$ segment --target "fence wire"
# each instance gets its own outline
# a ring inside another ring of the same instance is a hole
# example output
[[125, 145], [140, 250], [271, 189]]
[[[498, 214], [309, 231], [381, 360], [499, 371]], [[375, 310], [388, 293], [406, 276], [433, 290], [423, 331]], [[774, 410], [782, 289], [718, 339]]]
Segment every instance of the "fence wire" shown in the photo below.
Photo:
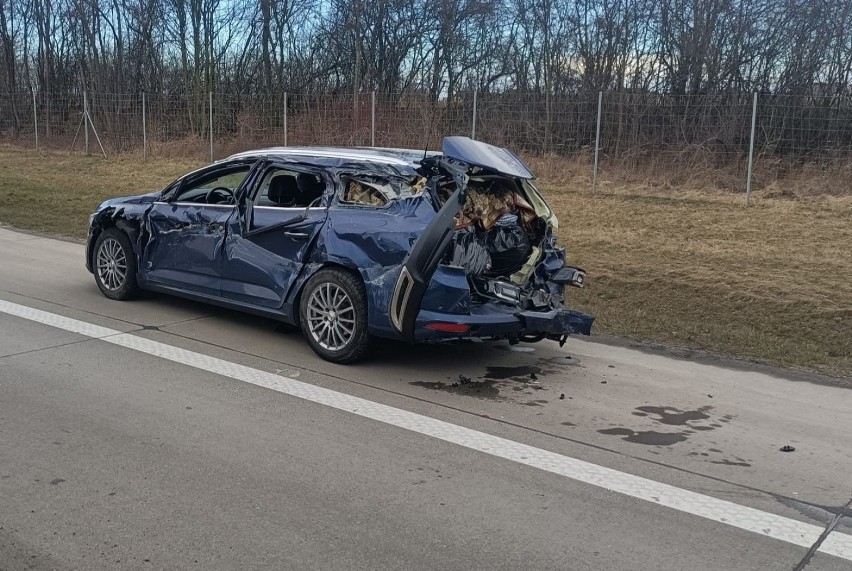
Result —
[[[648, 93], [603, 93], [598, 126], [598, 93], [554, 94], [519, 92], [493, 93], [458, 92], [452, 99], [433, 100], [419, 93], [362, 93], [312, 94], [278, 93], [262, 96], [197, 92], [165, 94], [86, 93], [89, 117], [108, 153], [137, 152], [146, 140], [148, 156], [209, 156], [212, 130], [213, 159], [251, 148], [278, 145], [333, 145], [439, 149], [442, 136], [474, 133], [477, 139], [514, 150], [528, 157], [592, 161], [598, 129], [601, 168], [640, 173], [653, 171], [690, 172], [708, 169], [728, 171], [739, 186], [746, 168], [751, 136], [752, 94], [716, 94], [677, 96]], [[823, 97], [759, 94], [755, 123], [755, 164], [779, 171], [801, 165], [849, 165], [852, 154], [852, 97], [844, 94]], [[0, 133], [7, 143], [57, 149], [82, 150], [85, 131], [83, 93], [23, 93], [0, 94]]]

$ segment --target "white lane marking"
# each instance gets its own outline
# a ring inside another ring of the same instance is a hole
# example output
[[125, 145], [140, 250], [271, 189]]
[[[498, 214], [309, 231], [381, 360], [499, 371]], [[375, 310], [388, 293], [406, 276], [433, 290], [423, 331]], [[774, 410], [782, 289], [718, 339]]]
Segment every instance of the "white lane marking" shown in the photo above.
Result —
[[[446, 422], [235, 363], [22, 305], [0, 300], [0, 312], [70, 331], [198, 369], [256, 385], [425, 435], [612, 491], [806, 548], [812, 546], [824, 529], [820, 527], [594, 464]], [[818, 551], [852, 561], [852, 536], [833, 532], [822, 545]]]

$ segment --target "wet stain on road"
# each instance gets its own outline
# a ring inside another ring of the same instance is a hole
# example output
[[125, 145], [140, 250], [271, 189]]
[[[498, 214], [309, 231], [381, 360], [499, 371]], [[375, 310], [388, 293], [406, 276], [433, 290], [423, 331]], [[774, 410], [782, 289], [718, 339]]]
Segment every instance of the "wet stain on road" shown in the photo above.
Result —
[[687, 436], [681, 433], [665, 433], [653, 431], [634, 431], [630, 429], [618, 427], [609, 429], [598, 430], [599, 433], [607, 435], [616, 435], [623, 436], [622, 440], [633, 443], [646, 445], [667, 446], [687, 440]]
[[[515, 392], [531, 394], [536, 390], [543, 390], [544, 388], [539, 380], [540, 376], [544, 376], [558, 372], [545, 367], [530, 365], [521, 365], [519, 366], [488, 366], [481, 380], [473, 380], [469, 377], [462, 375], [446, 381], [421, 381], [409, 382], [410, 385], [457, 394], [471, 396], [485, 399], [506, 400], [508, 395], [501, 395], [501, 389], [510, 389]], [[519, 403], [524, 405], [533, 407], [542, 406], [550, 401], [540, 399]]]
[[409, 383], [410, 385], [436, 390], [441, 390], [449, 393], [465, 395], [477, 398], [488, 399], [495, 399], [500, 397], [500, 392], [494, 381], [489, 380], [483, 381], [472, 381], [465, 384], [437, 382], [418, 381]]
[[531, 375], [545, 374], [540, 366], [528, 366], [524, 365], [511, 367], [505, 366], [490, 366], [486, 368], [485, 379], [498, 380], [504, 380], [508, 379], [519, 380], [529, 379]]
[[[685, 426], [692, 421], [705, 420], [710, 418], [706, 412], [713, 409], [711, 406], [704, 406], [696, 410], [686, 411], [682, 411], [673, 407], [661, 406], [641, 406], [636, 408], [636, 412], [631, 413], [635, 416], [643, 416], [656, 415], [655, 421], [669, 425]], [[710, 428], [691, 426], [691, 428], [709, 430]]]
[[[669, 406], [638, 406], [632, 414], [639, 417], [646, 417], [660, 424], [686, 427], [681, 432], [671, 433], [648, 431], [636, 431], [623, 427], [597, 431], [600, 433], [624, 436], [623, 440], [642, 444], [661, 445], [665, 446], [686, 440], [688, 436], [700, 432], [712, 431], [723, 426], [714, 422], [707, 424], [699, 424], [700, 421], [706, 421], [710, 419], [708, 412], [712, 410], [713, 406], [703, 406], [695, 410], [682, 410]], [[736, 461], [728, 460], [717, 462], [729, 465], [746, 466], [750, 465], [741, 459]], [[718, 422], [728, 422], [733, 419], [733, 415], [726, 415], [718, 419]], [[706, 452], [701, 456], [708, 456]]]
[[[710, 461], [710, 463], [714, 464], [732, 466], [746, 467], [750, 467], [752, 465], [744, 461], [733, 461], [728, 459], [724, 459], [719, 461]], [[740, 458], [736, 460], [741, 460]]]

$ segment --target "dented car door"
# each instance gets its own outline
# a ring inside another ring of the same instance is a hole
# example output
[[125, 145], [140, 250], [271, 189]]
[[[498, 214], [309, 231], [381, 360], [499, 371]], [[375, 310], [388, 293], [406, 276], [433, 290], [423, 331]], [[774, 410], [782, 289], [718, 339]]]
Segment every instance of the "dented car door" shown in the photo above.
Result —
[[[231, 220], [224, 248], [221, 291], [224, 298], [237, 303], [248, 303], [266, 308], [281, 308], [290, 289], [302, 270], [317, 236], [327, 217], [326, 188], [332, 184], [328, 176], [315, 170], [309, 171], [284, 164], [271, 163], [253, 182], [253, 187], [247, 191], [241, 201], [239, 214]], [[306, 191], [304, 184], [293, 183], [291, 196], [286, 188], [272, 198], [270, 184], [274, 185], [277, 177], [310, 180], [314, 186], [313, 191]]]
[[[159, 200], [154, 202], [147, 214], [146, 224], [147, 240], [142, 252], [141, 274], [144, 280], [155, 286], [180, 289], [189, 292], [216, 296], [220, 295], [221, 259], [228, 223], [236, 214], [235, 197], [240, 185], [251, 169], [251, 163], [243, 161], [232, 164], [217, 165], [183, 181], [177, 186], [167, 190]], [[224, 201], [221, 203], [211, 203], [213, 199]]]

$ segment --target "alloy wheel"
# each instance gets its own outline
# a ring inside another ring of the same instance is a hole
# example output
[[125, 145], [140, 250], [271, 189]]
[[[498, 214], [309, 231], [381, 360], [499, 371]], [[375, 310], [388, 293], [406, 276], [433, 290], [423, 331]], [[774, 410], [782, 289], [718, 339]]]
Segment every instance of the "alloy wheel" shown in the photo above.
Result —
[[326, 282], [318, 285], [311, 293], [308, 302], [306, 315], [311, 336], [322, 347], [327, 350], [336, 351], [343, 349], [352, 339], [355, 332], [356, 319], [355, 307], [350, 297], [343, 288], [333, 283]]
[[96, 266], [99, 279], [108, 290], [118, 290], [125, 284], [127, 277], [127, 258], [123, 248], [116, 238], [109, 237], [102, 241], [97, 253]]

